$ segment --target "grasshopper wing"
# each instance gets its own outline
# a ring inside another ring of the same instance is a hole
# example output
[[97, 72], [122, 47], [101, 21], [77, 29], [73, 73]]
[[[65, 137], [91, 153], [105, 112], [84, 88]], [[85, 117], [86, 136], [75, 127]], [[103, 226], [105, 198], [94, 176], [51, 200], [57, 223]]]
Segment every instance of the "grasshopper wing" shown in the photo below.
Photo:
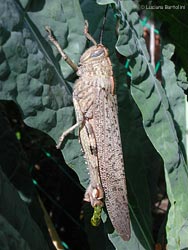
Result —
[[96, 106], [94, 110], [95, 134], [97, 146], [98, 153], [99, 169], [101, 180], [102, 186], [104, 190], [105, 196], [105, 202], [109, 216], [114, 227], [120, 236], [125, 240], [129, 240], [130, 236], [130, 222], [127, 197], [126, 181], [125, 177], [123, 156], [117, 112], [116, 96], [115, 96], [110, 93], [105, 91], [104, 89], [100, 89], [96, 101]]

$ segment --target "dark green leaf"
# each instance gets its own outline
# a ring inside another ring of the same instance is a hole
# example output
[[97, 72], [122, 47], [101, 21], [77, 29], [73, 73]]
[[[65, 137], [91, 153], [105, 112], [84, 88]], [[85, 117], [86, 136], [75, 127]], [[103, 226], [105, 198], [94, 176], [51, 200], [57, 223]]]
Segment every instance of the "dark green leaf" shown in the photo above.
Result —
[[29, 250], [31, 249], [27, 243], [15, 229], [1, 214], [0, 217], [0, 242], [1, 250], [7, 250], [11, 249], [20, 250]]
[[[12, 130], [8, 119], [7, 117], [7, 113], [12, 114], [14, 113], [14, 119], [19, 117], [15, 115], [19, 113], [19, 110], [14, 107], [16, 106], [13, 102], [7, 103], [9, 102], [3, 102], [6, 105], [0, 104], [0, 158], [1, 166], [3, 171], [19, 193], [19, 195], [24, 202], [28, 208], [31, 214], [32, 218], [37, 224], [40, 228], [50, 249], [53, 250], [54, 248], [50, 237], [48, 231], [44, 218], [43, 212], [38, 201], [38, 196], [34, 187], [29, 170], [28, 161], [25, 152], [24, 152], [20, 142], [17, 139], [15, 135], [15, 131]], [[5, 211], [2, 211], [2, 215], [7, 209], [8, 210], [5, 203], [5, 207], [2, 207]], [[22, 216], [22, 214], [20, 213], [14, 215], [16, 216]], [[13, 196], [18, 194], [15, 191], [12, 195]], [[10, 200], [14, 200], [14, 198], [10, 196]], [[9, 197], [8, 193], [3, 195]], [[18, 220], [22, 220], [22, 217], [16, 219]]]
[[[5, 235], [9, 231], [16, 240], [17, 237], [17, 240], [22, 237], [24, 240], [24, 242], [21, 238], [20, 247], [25, 246], [25, 249], [38, 250], [50, 249], [47, 244], [38, 226], [34, 221], [31, 216], [27, 207], [20, 198], [16, 190], [3, 173], [0, 168], [0, 213], [12, 226], [7, 225], [7, 229], [4, 231]], [[14, 230], [12, 229], [14, 226]]]

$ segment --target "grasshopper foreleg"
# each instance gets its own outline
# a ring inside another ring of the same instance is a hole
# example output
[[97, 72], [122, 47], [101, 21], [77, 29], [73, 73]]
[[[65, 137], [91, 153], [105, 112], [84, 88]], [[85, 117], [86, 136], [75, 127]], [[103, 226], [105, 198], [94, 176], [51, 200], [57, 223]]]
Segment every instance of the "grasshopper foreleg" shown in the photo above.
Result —
[[56, 146], [57, 150], [58, 149], [60, 148], [63, 141], [65, 137], [75, 129], [78, 127], [79, 127], [83, 124], [84, 120], [83, 114], [78, 103], [76, 99], [73, 98], [74, 107], [76, 112], [76, 120], [77, 120], [76, 124], [75, 124], [62, 133], [62, 134], [59, 139], [58, 144]]
[[82, 122], [78, 122], [71, 127], [62, 133], [62, 135], [60, 136], [58, 144], [57, 143], [56, 147], [58, 150], [60, 148], [63, 141], [65, 137], [75, 129], [80, 126]]
[[49, 26], [46, 26], [45, 28], [48, 33], [48, 37], [49, 39], [55, 46], [61, 55], [64, 60], [70, 65], [68, 66], [71, 66], [74, 71], [77, 71], [78, 67], [77, 66], [68, 56], [63, 50], [53, 34], [52, 31]]

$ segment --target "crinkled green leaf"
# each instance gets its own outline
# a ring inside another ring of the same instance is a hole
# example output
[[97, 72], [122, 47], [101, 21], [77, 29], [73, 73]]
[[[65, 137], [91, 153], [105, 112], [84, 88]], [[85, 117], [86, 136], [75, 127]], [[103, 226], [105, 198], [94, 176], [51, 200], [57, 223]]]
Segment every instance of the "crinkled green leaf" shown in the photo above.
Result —
[[[71, 94], [72, 84], [70, 81], [74, 82], [75, 78], [71, 68], [58, 56], [56, 51], [53, 46], [48, 40], [45, 26], [50, 25], [61, 44], [76, 63], [85, 46], [85, 38], [83, 34], [84, 20], [79, 5], [78, 1], [57, 1], [55, 5], [52, 1], [43, 1], [43, 5], [37, 4], [34, 0], [27, 4], [27, 10], [24, 10], [20, 4], [11, 0], [0, 3], [1, 27], [1, 37], [0, 92], [0, 98], [2, 99], [15, 101], [21, 107], [26, 124], [41, 130], [47, 133], [57, 141], [61, 133], [69, 127], [75, 122], [75, 118]], [[72, 139], [67, 141], [64, 147], [64, 156], [69, 165], [73, 167], [77, 166], [77, 172], [81, 172], [84, 164], [83, 158], [81, 158], [80, 146], [75, 134]], [[85, 186], [88, 181], [88, 175], [86, 171], [84, 176], [82, 174], [81, 181]], [[64, 78], [68, 77], [69, 81], [65, 82]], [[54, 55], [52, 52], [52, 47], [54, 50]]]
[[179, 73], [178, 76], [178, 85], [185, 91], [187, 91], [188, 89], [188, 81], [186, 75], [186, 74], [183, 68], [182, 68]]
[[186, 137], [185, 139], [186, 134], [185, 105], [185, 95], [183, 91], [178, 85], [179, 85], [177, 77], [175, 71], [175, 66], [171, 60], [170, 60], [173, 55], [175, 49], [174, 45], [170, 44], [166, 44], [163, 46], [162, 53], [163, 57], [162, 64], [162, 72], [163, 78], [162, 85], [163, 85], [169, 102], [170, 108], [170, 112], [171, 112], [174, 123], [179, 141], [182, 152], [185, 158], [186, 158], [185, 146], [186, 142]]
[[[154, 71], [148, 60], [148, 56], [145, 52], [146, 48], [142, 41], [142, 37], [140, 37], [134, 28], [133, 24], [135, 21], [130, 18], [133, 14], [129, 8], [131, 1], [121, 1], [119, 5], [115, 5], [117, 15], [121, 18], [120, 27], [125, 27], [127, 32], [131, 32], [134, 39], [139, 53], [135, 55], [131, 58], [130, 65], [132, 76], [131, 90], [133, 97], [139, 108], [142, 114], [145, 130], [152, 143], [163, 159], [165, 167], [165, 172], [168, 195], [171, 203], [171, 207], [169, 213], [169, 219], [167, 223], [167, 227], [168, 249], [180, 249], [180, 246], [185, 245], [184, 236], [180, 233], [180, 229], [186, 225], [188, 217], [186, 200], [187, 202], [187, 192], [183, 189], [188, 181], [187, 168], [182, 150], [180, 146], [169, 105], [169, 101], [161, 84], [154, 76]], [[121, 54], [126, 56], [127, 40], [127, 36], [123, 39], [124, 35], [121, 31], [125, 29], [119, 28], [119, 34], [122, 45], [117, 44], [117, 49]], [[125, 45], [123, 50], [124, 43]], [[175, 87], [174, 90], [176, 92]]]
[[[163, 78], [163, 82], [166, 93], [169, 103], [170, 108], [169, 110], [172, 115], [172, 119], [173, 119], [179, 141], [179, 146], [182, 153], [182, 157], [186, 158], [186, 151], [185, 147], [186, 143], [186, 133], [185, 104], [185, 96], [183, 90], [178, 86], [177, 82], [177, 78], [175, 72], [175, 66], [170, 59], [173, 54], [174, 50], [174, 46], [172, 44], [168, 44], [163, 47], [162, 55], [163, 54], [162, 72]], [[169, 230], [168, 225], [171, 225], [172, 233], [177, 235], [177, 239], [174, 239], [168, 242], [170, 243], [167, 245], [173, 249], [176, 244], [181, 249], [187, 246], [187, 236], [188, 232], [187, 221], [187, 216], [185, 212], [187, 205], [186, 201], [181, 200], [181, 197], [178, 209], [178, 215], [180, 215], [180, 210], [184, 210], [181, 216], [177, 217], [176, 213], [171, 210], [169, 213], [170, 216], [168, 218], [167, 230]], [[176, 232], [177, 229], [173, 226], [175, 222], [181, 232]], [[170, 180], [170, 174], [169, 177]]]

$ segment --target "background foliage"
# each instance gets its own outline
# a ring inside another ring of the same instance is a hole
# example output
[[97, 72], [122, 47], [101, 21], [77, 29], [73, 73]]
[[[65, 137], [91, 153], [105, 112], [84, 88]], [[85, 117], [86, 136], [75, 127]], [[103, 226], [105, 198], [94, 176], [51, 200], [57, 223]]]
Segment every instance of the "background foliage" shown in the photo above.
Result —
[[[186, 23], [187, 15], [184, 10], [174, 18], [176, 12], [163, 10], [154, 12], [156, 23], [160, 26], [161, 36], [161, 82], [156, 78], [143, 35], [143, 28], [140, 22], [140, 7], [148, 4], [141, 0], [138, 5], [134, 1], [82, 0], [35, 1], [29, 0], [18, 1], [9, 0], [0, 2], [0, 100], [12, 100], [19, 106], [25, 124], [44, 132], [57, 141], [61, 133], [75, 123], [75, 117], [71, 94], [76, 75], [72, 70], [60, 57], [56, 50], [49, 42], [44, 27], [50, 25], [56, 37], [65, 51], [75, 63], [79, 62], [80, 56], [86, 48], [90, 46], [83, 35], [84, 19], [88, 19], [90, 32], [98, 42], [106, 5], [111, 4], [107, 14], [103, 43], [109, 50], [113, 66], [119, 110], [119, 117], [127, 176], [129, 205], [131, 215], [132, 233], [130, 242], [124, 242], [112, 229], [105, 215], [103, 224], [96, 234], [90, 227], [87, 218], [85, 228], [88, 233], [90, 249], [153, 249], [156, 242], [165, 243], [164, 223], [156, 231], [153, 209], [160, 193], [158, 189], [160, 177], [164, 166], [164, 170], [168, 196], [170, 203], [166, 228], [168, 249], [183, 249], [188, 247], [187, 238], [188, 234], [187, 221], [188, 217], [187, 208], [188, 197], [185, 188], [188, 182], [186, 159], [185, 102], [185, 94], [187, 90], [187, 80], [186, 76], [187, 68], [186, 59], [188, 54], [186, 41], [187, 29]], [[78, 141], [78, 130], [67, 137], [63, 145], [62, 150], [65, 161], [78, 175], [81, 184], [86, 187], [89, 181], [88, 175]], [[6, 220], [11, 224], [8, 230], [17, 237], [23, 237], [23, 249], [36, 249], [29, 240], [34, 238], [44, 249], [53, 248], [46, 232], [46, 244], [41, 232], [32, 236], [31, 232], [26, 233], [27, 237], [23, 235], [23, 231], [16, 232], [10, 227], [16, 224], [3, 212], [2, 225]], [[5, 173], [8, 158], [4, 158], [3, 148], [10, 152], [10, 145], [2, 144], [1, 156], [4, 160], [2, 168]], [[30, 219], [31, 210], [27, 215], [27, 226], [33, 225]], [[129, 59], [129, 66], [125, 68], [122, 62]], [[31, 184], [29, 190], [33, 190], [30, 176], [26, 182]], [[15, 193], [16, 205], [20, 207], [19, 199]], [[9, 190], [7, 186], [2, 193], [7, 196]], [[2, 183], [7, 183], [6, 177], [2, 174]], [[23, 220], [22, 215], [18, 213], [14, 216]], [[91, 211], [87, 210], [85, 217], [89, 218]], [[161, 1], [160, 5], [169, 4], [169, 1]], [[14, 186], [22, 180], [17, 177]], [[8, 125], [1, 126], [2, 133]], [[12, 166], [10, 173], [18, 170]], [[8, 208], [5, 202], [2, 211]], [[96, 244], [96, 235], [101, 239]], [[127, 70], [131, 75], [131, 79], [127, 74]], [[76, 202], [74, 193], [72, 199]], [[15, 144], [11, 141], [14, 149]], [[31, 200], [35, 199], [30, 195]], [[6, 242], [3, 236], [2, 241]]]

